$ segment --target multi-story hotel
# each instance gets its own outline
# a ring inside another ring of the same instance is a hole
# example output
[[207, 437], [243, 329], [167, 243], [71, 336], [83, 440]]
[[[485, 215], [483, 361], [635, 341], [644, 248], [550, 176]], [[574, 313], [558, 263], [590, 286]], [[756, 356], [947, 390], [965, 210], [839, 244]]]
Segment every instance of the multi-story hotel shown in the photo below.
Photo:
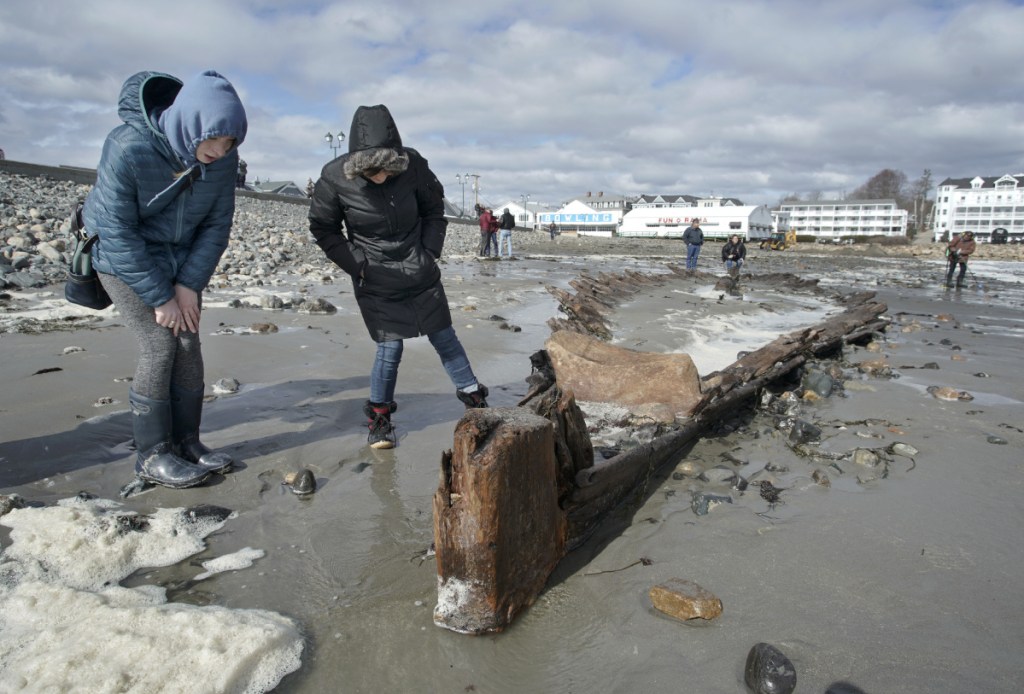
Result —
[[785, 203], [780, 206], [780, 213], [789, 213], [789, 226], [800, 236], [812, 236], [825, 240], [835, 241], [846, 238], [880, 236], [905, 236], [907, 232], [908, 212], [898, 207], [896, 201], [891, 199], [863, 200], [848, 199]]
[[1024, 236], [1024, 174], [1008, 175], [994, 177], [948, 178], [938, 184], [932, 225], [934, 241], [949, 240], [953, 234], [973, 231], [978, 241], [985, 242], [991, 240], [993, 232], [1003, 230], [999, 235], [1011, 241], [1022, 241]]

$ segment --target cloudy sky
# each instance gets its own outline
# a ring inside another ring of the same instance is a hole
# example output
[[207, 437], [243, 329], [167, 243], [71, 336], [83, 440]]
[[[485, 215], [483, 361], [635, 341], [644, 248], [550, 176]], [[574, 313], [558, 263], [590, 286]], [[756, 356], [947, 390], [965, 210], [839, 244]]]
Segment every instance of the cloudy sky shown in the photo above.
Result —
[[242, 151], [251, 179], [291, 180], [303, 186], [333, 154], [323, 135], [347, 130], [357, 105], [385, 103], [395, 116], [405, 144], [423, 152], [457, 206], [464, 192], [455, 174], [478, 174], [481, 200], [495, 206], [520, 196], [555, 205], [588, 192], [609, 194], [676, 193], [737, 197], [750, 204], [774, 204], [788, 192], [843, 195], [885, 167], [904, 171], [912, 181], [927, 167], [940, 179], [1024, 172], [1024, 0], [834, 0], [589, 0], [349, 0], [343, 3], [306, 0], [3, 0], [0, 4], [0, 146], [11, 160], [95, 167], [106, 132], [118, 124], [115, 104], [123, 80], [139, 70], [164, 71], [185, 79], [204, 69], [215, 68], [237, 85], [251, 122]]

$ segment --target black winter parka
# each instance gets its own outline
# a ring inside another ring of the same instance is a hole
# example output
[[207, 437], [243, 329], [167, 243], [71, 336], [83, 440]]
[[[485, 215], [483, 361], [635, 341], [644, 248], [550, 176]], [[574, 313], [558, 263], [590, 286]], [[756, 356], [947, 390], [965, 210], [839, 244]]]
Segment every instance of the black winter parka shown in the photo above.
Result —
[[[315, 186], [309, 216], [311, 233], [326, 255], [352, 277], [355, 296], [365, 324], [372, 338], [378, 342], [428, 335], [450, 326], [452, 321], [437, 262], [445, 240], [447, 221], [444, 217], [443, 187], [431, 171], [425, 158], [413, 149], [403, 147], [397, 129], [385, 107], [358, 110], [350, 131], [350, 152], [326, 164]], [[355, 151], [381, 147], [391, 148], [410, 157], [406, 171], [377, 184], [361, 176], [349, 181], [342, 172], [345, 162]]]

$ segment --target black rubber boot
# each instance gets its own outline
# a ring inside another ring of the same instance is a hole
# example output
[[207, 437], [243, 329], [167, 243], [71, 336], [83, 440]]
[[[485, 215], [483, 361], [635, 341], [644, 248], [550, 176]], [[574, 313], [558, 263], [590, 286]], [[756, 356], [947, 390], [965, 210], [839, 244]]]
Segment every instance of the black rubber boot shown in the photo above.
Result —
[[199, 441], [199, 431], [202, 417], [203, 401], [203, 389], [191, 391], [171, 386], [172, 438], [176, 452], [180, 457], [213, 473], [228, 473], [236, 461], [228, 453], [212, 451]]
[[456, 394], [459, 400], [464, 403], [466, 409], [481, 408], [487, 408], [488, 404], [486, 398], [489, 394], [487, 387], [482, 384], [478, 384], [477, 390], [470, 392], [466, 392], [461, 390], [457, 390]]
[[202, 484], [209, 476], [210, 472], [179, 457], [173, 453], [171, 441], [171, 402], [166, 400], [160, 401], [144, 397], [130, 390], [129, 397], [137, 455], [135, 466], [135, 474], [144, 481], [173, 488], [185, 488]]
[[397, 403], [393, 401], [389, 403], [376, 403], [367, 400], [364, 406], [364, 413], [368, 419], [368, 444], [375, 449], [393, 449], [397, 442], [397, 437], [390, 416], [393, 412], [397, 411]]

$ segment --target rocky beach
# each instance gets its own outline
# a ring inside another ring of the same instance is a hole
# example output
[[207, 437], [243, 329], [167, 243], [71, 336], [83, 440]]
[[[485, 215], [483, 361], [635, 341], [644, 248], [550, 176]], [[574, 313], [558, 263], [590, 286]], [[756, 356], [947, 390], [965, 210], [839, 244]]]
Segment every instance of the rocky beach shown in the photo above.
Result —
[[[1024, 519], [1024, 407], [1019, 342], [1024, 333], [1024, 262], [1020, 246], [980, 246], [965, 289], [946, 290], [941, 244], [833, 247], [805, 243], [783, 253], [750, 248], [739, 292], [721, 292], [717, 243], [705, 246], [698, 273], [651, 288], [616, 307], [612, 343], [640, 351], [687, 352], [703, 375], [791, 330], [805, 327], [838, 310], [846, 293], [870, 291], [887, 304], [890, 329], [761, 393], [693, 445], [561, 563], [537, 602], [504, 633], [482, 638], [455, 634], [432, 623], [436, 592], [431, 507], [441, 459], [463, 410], [427, 340], [408, 341], [397, 388], [399, 446], [390, 452], [369, 449], [362, 414], [373, 352], [343, 272], [327, 263], [306, 230], [306, 205], [239, 197], [233, 239], [204, 298], [202, 335], [208, 380], [203, 440], [245, 462], [235, 471], [189, 491], [157, 488], [123, 498], [120, 491], [133, 478], [127, 393], [136, 346], [113, 308], [94, 313], [63, 301], [68, 212], [88, 186], [0, 173], [0, 491], [10, 511], [0, 519], [0, 680], [16, 691], [131, 691], [141, 663], [167, 645], [205, 667], [156, 670], [166, 691], [743, 692], [746, 657], [755, 643], [770, 643], [793, 663], [797, 692], [1018, 692], [1024, 685], [1017, 657], [1024, 645], [1024, 557], [1012, 545]], [[581, 273], [665, 273], [682, 255], [678, 240], [580, 238], [517, 230], [512, 261], [476, 259], [476, 225], [452, 222], [441, 264], [457, 331], [495, 407], [514, 407], [527, 391], [531, 354], [544, 346], [559, 306], [548, 287], [570, 291]], [[722, 614], [710, 620], [673, 620], [651, 605], [651, 588], [676, 580], [695, 582], [722, 602]], [[641, 430], [627, 412], [597, 403], [581, 403], [596, 444], [609, 450], [635, 445]], [[772, 272], [818, 280], [806, 293], [757, 281]], [[160, 552], [121, 545], [151, 535]], [[145, 639], [123, 625], [145, 625]], [[314, 490], [295, 494], [301, 479]]]

